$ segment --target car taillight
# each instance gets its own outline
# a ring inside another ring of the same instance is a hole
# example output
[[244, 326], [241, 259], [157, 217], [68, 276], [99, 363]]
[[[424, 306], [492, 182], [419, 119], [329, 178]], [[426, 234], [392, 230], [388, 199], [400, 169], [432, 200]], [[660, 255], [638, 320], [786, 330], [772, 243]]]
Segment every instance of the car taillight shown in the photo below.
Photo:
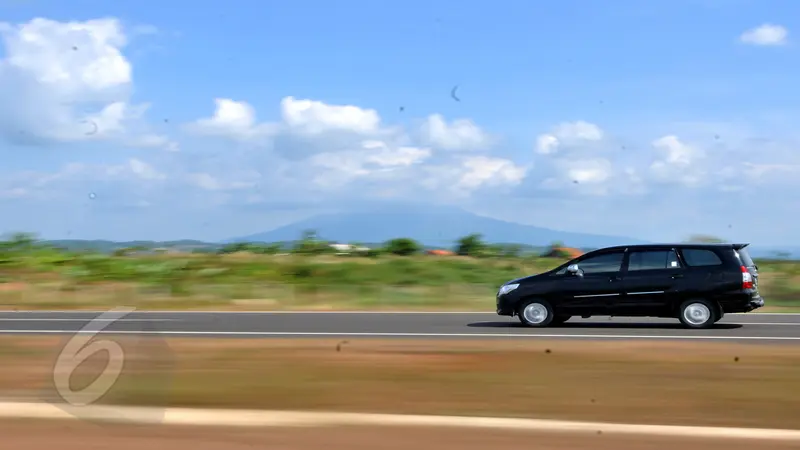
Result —
[[753, 289], [754, 286], [753, 277], [752, 275], [745, 266], [741, 266], [742, 278], [742, 289]]

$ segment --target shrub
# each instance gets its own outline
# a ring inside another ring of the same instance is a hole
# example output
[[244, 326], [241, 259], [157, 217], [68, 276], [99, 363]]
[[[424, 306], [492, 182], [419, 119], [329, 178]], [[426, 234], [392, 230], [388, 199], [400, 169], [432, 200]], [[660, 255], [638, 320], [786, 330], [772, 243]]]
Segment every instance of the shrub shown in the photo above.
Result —
[[402, 256], [409, 256], [418, 253], [422, 247], [415, 241], [408, 238], [397, 238], [386, 242], [385, 251], [391, 254]]
[[463, 256], [481, 256], [486, 252], [487, 248], [486, 244], [483, 242], [481, 234], [471, 234], [461, 238], [458, 242], [456, 253]]

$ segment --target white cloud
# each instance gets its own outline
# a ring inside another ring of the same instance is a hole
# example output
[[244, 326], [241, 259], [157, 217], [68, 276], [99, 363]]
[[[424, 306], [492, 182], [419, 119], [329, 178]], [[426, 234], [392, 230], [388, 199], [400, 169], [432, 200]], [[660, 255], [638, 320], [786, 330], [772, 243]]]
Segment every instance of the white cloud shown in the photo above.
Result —
[[[188, 128], [193, 132], [241, 141], [246, 140], [268, 145], [271, 151], [261, 154], [259, 165], [270, 175], [265, 183], [275, 185], [279, 182], [307, 193], [328, 194], [351, 192], [356, 195], [367, 196], [381, 193], [419, 195], [420, 191], [430, 192], [438, 189], [437, 195], [463, 195], [480, 188], [516, 184], [525, 176], [526, 170], [518, 167], [511, 161], [484, 155], [492, 141], [482, 129], [470, 120], [460, 118], [449, 123], [439, 114], [428, 116], [417, 134], [403, 128], [384, 125], [378, 111], [353, 105], [331, 105], [320, 101], [287, 96], [280, 102], [280, 121], [258, 123], [255, 108], [245, 102], [222, 99], [216, 99], [217, 108], [213, 117], [194, 121]], [[470, 150], [475, 157], [463, 159], [455, 150]], [[215, 185], [208, 180], [204, 180], [208, 188]], [[291, 195], [304, 195], [293, 191]]]
[[81, 162], [67, 163], [55, 172], [32, 171], [20, 172], [3, 176], [0, 180], [0, 196], [20, 198], [55, 200], [60, 199], [79, 198], [84, 199], [98, 191], [104, 191], [98, 195], [109, 197], [111, 191], [122, 198], [158, 188], [162, 183], [169, 181], [169, 177], [148, 163], [137, 158], [131, 158], [124, 162], [115, 164], [92, 164]]
[[[509, 159], [481, 155], [479, 156], [459, 156], [445, 164], [433, 164], [425, 167], [415, 179], [421, 189], [423, 189], [428, 200], [449, 201], [460, 201], [471, 197], [478, 192], [497, 189], [506, 190], [520, 185], [530, 172], [530, 167], [520, 165]], [[411, 193], [419, 195], [417, 190]]]
[[135, 175], [143, 179], [152, 180], [161, 180], [166, 179], [166, 175], [159, 172], [150, 165], [140, 160], [133, 158], [128, 161], [128, 166], [121, 169], [122, 170], [130, 170]]
[[672, 135], [668, 135], [655, 140], [652, 143], [653, 147], [662, 153], [664, 162], [672, 165], [683, 166], [688, 166], [698, 159], [704, 156], [702, 150], [688, 145], [680, 140], [677, 136]]
[[197, 134], [219, 136], [244, 141], [264, 141], [275, 137], [281, 133], [308, 135], [312, 136], [332, 132], [347, 132], [361, 134], [376, 133], [380, 128], [380, 118], [375, 110], [361, 108], [351, 105], [328, 105], [322, 102], [288, 96], [282, 99], [280, 106], [281, 122], [271, 122], [257, 123], [255, 108], [247, 102], [223, 98], [214, 99], [216, 108], [212, 117], [200, 119], [188, 126], [188, 130]]
[[361, 143], [360, 148], [343, 152], [327, 152], [318, 154], [311, 157], [308, 162], [311, 167], [319, 169], [312, 181], [320, 186], [329, 187], [340, 187], [359, 178], [376, 178], [397, 177], [396, 172], [421, 163], [432, 155], [431, 149], [403, 146], [393, 147], [385, 142], [372, 140], [368, 140]]
[[422, 138], [427, 145], [446, 150], [475, 150], [486, 149], [491, 143], [491, 137], [486, 133], [472, 121], [467, 119], [457, 119], [448, 124], [444, 118], [438, 114], [433, 114], [428, 117], [421, 127]]
[[475, 156], [466, 158], [462, 162], [463, 173], [458, 182], [457, 187], [469, 190], [473, 190], [485, 185], [495, 186], [498, 185], [517, 185], [522, 181], [528, 172], [528, 168], [519, 166], [510, 160], [485, 156]]
[[376, 110], [370, 109], [364, 109], [351, 105], [329, 105], [322, 102], [304, 99], [300, 100], [290, 96], [285, 98], [281, 102], [281, 110], [283, 122], [294, 131], [311, 134], [318, 134], [331, 131], [343, 131], [366, 134], [377, 132], [380, 126], [380, 118]]
[[576, 190], [583, 194], [604, 195], [611, 193], [611, 182], [616, 181], [623, 191], [627, 188], [624, 173], [619, 173], [610, 159], [595, 157], [592, 158], [563, 158], [553, 161], [552, 170], [548, 171], [546, 178], [541, 183], [541, 187], [549, 191], [571, 192]]
[[550, 134], [544, 134], [537, 137], [537, 141], [536, 146], [537, 151], [542, 154], [550, 154], [555, 152], [558, 147], [559, 143], [558, 138]]
[[583, 121], [577, 121], [573, 122], [565, 122], [554, 126], [550, 132], [537, 136], [536, 151], [541, 154], [552, 154], [558, 151], [561, 147], [579, 145], [592, 142], [598, 142], [603, 140], [605, 135], [602, 129], [598, 125]]
[[245, 141], [273, 136], [276, 131], [276, 125], [265, 123], [257, 124], [255, 109], [246, 102], [223, 98], [214, 98], [215, 110], [211, 117], [200, 119], [186, 127], [188, 131], [203, 135], [216, 136]]
[[[85, 21], [60, 22], [37, 17], [28, 22], [16, 25], [0, 22], [0, 32], [5, 48], [5, 58], [0, 61], [0, 131], [11, 141], [25, 143], [70, 142], [118, 139], [135, 146], [136, 134], [141, 133], [141, 118], [149, 105], [132, 105], [128, 102], [132, 86], [132, 66], [121, 50], [127, 45], [127, 38], [118, 19], [108, 18]], [[170, 144], [165, 138], [165, 146]]]
[[421, 161], [431, 156], [431, 150], [426, 148], [408, 147], [402, 146], [393, 150], [386, 142], [369, 140], [362, 142], [363, 149], [367, 150], [365, 157], [366, 162], [373, 163], [379, 166], [384, 167], [400, 166], [405, 167]]
[[126, 85], [132, 81], [132, 69], [130, 64], [121, 52], [121, 48], [128, 42], [117, 19], [105, 19], [62, 23], [46, 19], [36, 18], [25, 24], [15, 26], [5, 23], [0, 27], [8, 53], [6, 63], [16, 69], [26, 72], [42, 83], [65, 94], [74, 94], [81, 97], [87, 93], [97, 94], [103, 91]]
[[740, 35], [740, 41], [747, 44], [762, 46], [774, 46], [786, 44], [788, 36], [788, 30], [782, 26], [767, 23], [746, 31]]
[[667, 135], [653, 141], [652, 145], [659, 156], [650, 166], [650, 172], [655, 180], [670, 183], [679, 183], [691, 186], [695, 186], [708, 181], [705, 167], [702, 163], [706, 156], [704, 151], [700, 148], [683, 142], [675, 135]]
[[610, 161], [600, 158], [595, 159], [585, 159], [569, 161], [566, 166], [566, 176], [571, 180], [580, 184], [594, 184], [606, 182], [610, 177], [612, 172], [612, 165]]

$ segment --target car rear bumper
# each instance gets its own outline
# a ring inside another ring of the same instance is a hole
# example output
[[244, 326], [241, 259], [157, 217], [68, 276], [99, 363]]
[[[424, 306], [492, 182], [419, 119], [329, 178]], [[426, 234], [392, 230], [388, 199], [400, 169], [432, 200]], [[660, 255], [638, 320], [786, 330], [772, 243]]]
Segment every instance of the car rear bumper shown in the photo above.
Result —
[[747, 307], [747, 311], [745, 312], [749, 312], [759, 308], [763, 307], [765, 303], [763, 298], [759, 296], [750, 301]]
[[760, 295], [755, 297], [748, 297], [745, 301], [732, 303], [727, 303], [722, 305], [724, 313], [745, 313], [753, 311], [762, 307], [766, 304], [764, 300]]

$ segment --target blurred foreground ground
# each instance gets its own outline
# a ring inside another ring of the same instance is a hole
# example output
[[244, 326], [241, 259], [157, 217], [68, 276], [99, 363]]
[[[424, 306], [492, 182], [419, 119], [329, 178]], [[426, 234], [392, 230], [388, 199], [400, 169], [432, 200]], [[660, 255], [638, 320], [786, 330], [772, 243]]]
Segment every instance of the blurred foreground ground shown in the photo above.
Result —
[[[622, 341], [614, 342], [526, 340], [514, 341], [332, 340], [305, 339], [167, 339], [102, 336], [115, 339], [126, 351], [126, 366], [113, 388], [101, 400], [104, 404], [205, 407], [522, 417], [603, 422], [798, 429], [797, 414], [800, 409], [800, 346], [687, 342]], [[55, 359], [69, 337], [0, 337], [0, 396], [15, 400], [54, 401], [52, 381]], [[93, 380], [106, 364], [106, 352], [100, 352], [77, 368], [72, 378], [73, 389], [79, 390]]]
[[3, 421], [0, 425], [4, 448], [26, 450], [104, 450], [112, 448], [116, 450], [185, 450], [242, 450], [247, 449], [316, 450], [322, 448], [329, 450], [405, 450], [412, 448], [419, 450], [487, 450], [491, 449], [522, 450], [670, 450], [678, 448], [685, 450], [780, 450], [797, 449], [797, 442], [778, 442], [747, 440], [683, 439], [652, 437], [623, 437], [604, 434], [588, 435], [573, 435], [541, 433], [455, 429], [359, 427], [271, 429], [113, 425], [107, 424], [100, 425], [77, 422], [63, 422]]

